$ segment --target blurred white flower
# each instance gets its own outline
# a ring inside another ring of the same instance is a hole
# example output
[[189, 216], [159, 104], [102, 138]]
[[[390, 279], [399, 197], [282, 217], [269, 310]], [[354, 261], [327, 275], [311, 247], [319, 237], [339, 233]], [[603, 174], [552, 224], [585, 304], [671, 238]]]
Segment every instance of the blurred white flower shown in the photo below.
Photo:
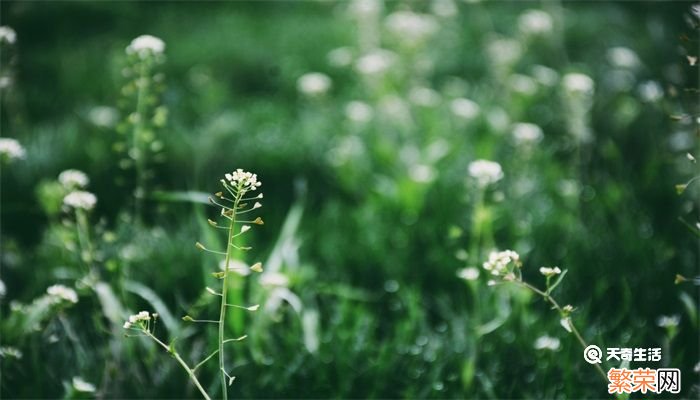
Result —
[[289, 284], [289, 278], [285, 275], [279, 272], [269, 271], [265, 271], [267, 272], [262, 273], [260, 277], [259, 282], [262, 286], [267, 287], [287, 287]]
[[356, 17], [360, 19], [369, 17], [373, 16], [377, 14], [381, 11], [382, 7], [380, 0], [354, 0], [349, 4], [348, 11], [351, 15]]
[[354, 122], [362, 123], [367, 122], [373, 117], [374, 112], [371, 106], [364, 102], [360, 101], [350, 101], [345, 107], [345, 116], [350, 120]]
[[312, 72], [302, 75], [297, 81], [297, 89], [303, 94], [309, 96], [320, 96], [328, 92], [331, 86], [331, 79], [325, 74], [316, 72]]
[[359, 57], [355, 63], [355, 70], [363, 75], [377, 75], [382, 74], [388, 70], [393, 64], [395, 62], [396, 56], [393, 52], [382, 49], [376, 49]]
[[519, 16], [518, 21], [518, 26], [521, 32], [525, 34], [536, 35], [548, 33], [552, 31], [553, 27], [553, 21], [551, 16], [547, 12], [540, 10], [528, 10]]
[[379, 115], [385, 116], [397, 123], [404, 124], [410, 124], [412, 120], [410, 109], [407, 103], [401, 97], [394, 95], [383, 96], [378, 105], [379, 111]]
[[107, 128], [114, 127], [118, 121], [119, 117], [119, 113], [115, 108], [106, 106], [96, 106], [91, 109], [88, 114], [88, 118], [94, 125]]
[[536, 339], [534, 344], [534, 348], [538, 350], [546, 350], [557, 351], [560, 347], [560, 339], [556, 338], [545, 335]]
[[[233, 271], [242, 276], [246, 276], [251, 273], [250, 268], [247, 264], [239, 260], [229, 260], [229, 271]], [[221, 260], [219, 266], [222, 271], [226, 268], [226, 260]]]
[[0, 280], [0, 299], [3, 298], [6, 294], [6, 286], [2, 280]]
[[659, 100], [664, 97], [664, 92], [662, 86], [658, 82], [654, 81], [647, 81], [639, 84], [638, 91], [639, 95], [643, 101], [650, 102], [654, 102]]
[[457, 15], [458, 11], [457, 6], [453, 0], [433, 0], [430, 9], [432, 13], [440, 17], [446, 18], [451, 17]]
[[678, 315], [672, 315], [670, 316], [660, 316], [657, 320], [656, 322], [659, 327], [666, 328], [676, 327], [679, 325], [680, 321], [680, 316]]
[[81, 377], [73, 377], [72, 382], [73, 387], [76, 391], [84, 393], [91, 393], [95, 392], [96, 389], [94, 385], [86, 381]]
[[520, 265], [519, 254], [514, 251], [510, 250], [500, 251], [501, 252], [494, 251], [490, 252], [489, 257], [487, 261], [483, 263], [483, 268], [489, 272], [494, 275], [501, 275], [505, 273], [509, 264], [513, 263], [516, 267]]
[[72, 303], [78, 303], [78, 298], [77, 293], [72, 289], [60, 284], [56, 284], [51, 286], [47, 288], [47, 294], [61, 300], [66, 301]]
[[73, 191], [64, 197], [63, 202], [64, 205], [71, 208], [78, 209], [89, 210], [93, 209], [97, 201], [96, 195], [86, 191]]
[[386, 17], [385, 23], [387, 30], [399, 40], [407, 44], [414, 44], [425, 40], [437, 31], [439, 27], [438, 23], [432, 15], [415, 13], [411, 11], [402, 10], [394, 12]]
[[566, 90], [571, 93], [580, 93], [591, 94], [594, 89], [594, 81], [587, 75], [580, 73], [567, 73], [563, 78], [563, 85]]
[[440, 103], [441, 97], [436, 91], [430, 88], [424, 87], [415, 87], [410, 90], [408, 98], [414, 104], [425, 107], [435, 107]]
[[225, 178], [229, 186], [233, 187], [234, 189], [242, 191], [255, 190], [261, 186], [261, 182], [257, 180], [257, 174], [249, 173], [240, 168], [235, 171], [231, 173], [226, 173]]
[[409, 169], [409, 177], [414, 181], [420, 183], [428, 183], [434, 180], [437, 174], [435, 170], [432, 166], [418, 163], [419, 164], [413, 164]]
[[632, 69], [640, 65], [640, 61], [637, 54], [631, 49], [626, 47], [619, 46], [608, 49], [607, 54], [607, 58], [610, 63], [614, 66], [620, 68], [628, 68]]
[[539, 272], [543, 275], [547, 277], [550, 277], [556, 275], [561, 274], [561, 270], [557, 267], [552, 268], [550, 267], [540, 267]]
[[165, 43], [161, 39], [151, 35], [142, 35], [134, 39], [133, 39], [129, 46], [127, 46], [126, 51], [129, 54], [137, 54], [140, 58], [144, 58], [150, 55], [158, 55], [163, 53], [165, 49]]
[[479, 268], [471, 267], [466, 267], [468, 268], [464, 268], [457, 271], [457, 276], [462, 279], [470, 281], [473, 281], [479, 278], [480, 273], [478, 269]]
[[89, 179], [86, 174], [81, 171], [73, 169], [69, 169], [62, 172], [58, 175], [58, 180], [65, 188], [70, 189], [83, 188], [87, 186], [89, 182]]
[[516, 143], [520, 145], [533, 144], [538, 142], [542, 139], [543, 135], [542, 129], [538, 125], [530, 123], [516, 123], [513, 127], [513, 137]]
[[495, 39], [490, 41], [487, 46], [487, 52], [492, 62], [498, 66], [508, 66], [516, 62], [521, 57], [522, 49], [520, 43], [515, 40], [501, 38], [499, 39]]
[[22, 352], [18, 349], [10, 346], [3, 346], [1, 347], [0, 348], [0, 358], [4, 358], [11, 357], [17, 359], [21, 359], [23, 356]]
[[15, 139], [11, 138], [0, 138], [0, 157], [6, 157], [10, 160], [17, 159], [23, 159], [26, 154], [24, 147]]
[[503, 173], [501, 165], [499, 163], [487, 160], [480, 159], [472, 162], [469, 164], [468, 169], [469, 175], [475, 179], [480, 187], [485, 187], [498, 181], [503, 178]]
[[536, 65], [532, 67], [532, 74], [537, 81], [539, 83], [546, 86], [555, 86], [559, 79], [559, 75], [556, 70], [550, 68], [542, 65]]
[[330, 51], [327, 56], [328, 63], [332, 66], [340, 68], [349, 66], [353, 60], [353, 54], [352, 50], [348, 47], [340, 47]]
[[480, 112], [480, 108], [478, 104], [471, 100], [464, 98], [457, 98], [452, 100], [450, 104], [450, 108], [453, 114], [458, 117], [463, 119], [470, 120], [478, 116]]
[[9, 44], [14, 44], [16, 41], [17, 36], [15, 30], [8, 26], [0, 26], [0, 42], [6, 42]]
[[528, 76], [520, 74], [514, 74], [509, 77], [509, 85], [513, 91], [525, 95], [530, 96], [534, 95], [537, 91], [537, 85], [534, 79]]

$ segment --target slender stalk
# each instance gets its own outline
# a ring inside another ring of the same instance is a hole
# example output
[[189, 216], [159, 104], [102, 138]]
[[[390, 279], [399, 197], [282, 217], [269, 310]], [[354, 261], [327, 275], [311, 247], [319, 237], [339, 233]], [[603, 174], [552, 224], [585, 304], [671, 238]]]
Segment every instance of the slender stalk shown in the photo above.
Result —
[[[515, 283], [532, 291], [536, 293], [541, 296], [555, 308], [562, 316], [567, 314], [554, 298], [549, 294], [523, 281], [516, 280]], [[573, 323], [573, 322], [569, 316], [568, 320], [568, 324], [572, 332], [577, 339], [580, 344], [584, 349], [588, 347], [588, 343], [585, 341], [580, 333]], [[606, 374], [599, 364], [593, 364], [602, 377], [605, 382], [608, 382], [608, 378]]]
[[144, 330], [143, 332], [157, 343], [173, 356], [178, 362], [185, 370], [189, 377], [205, 399], [208, 400], [212, 400], [206, 392], [194, 373], [194, 369], [190, 368], [188, 365], [174, 349], [175, 348], [171, 348], [156, 337], [148, 330]]
[[148, 73], [148, 69], [145, 62], [141, 61], [140, 66], [139, 77], [137, 83], [138, 89], [136, 111], [138, 117], [134, 127], [132, 139], [136, 157], [135, 161], [136, 181], [135, 212], [135, 219], [139, 222], [141, 217], [142, 199], [145, 194], [145, 152], [142, 145], [142, 140], [141, 136], [144, 130], [145, 110], [146, 103], [145, 98], [147, 94], [146, 83]]
[[233, 244], [234, 232], [236, 220], [236, 214], [235, 210], [237, 210], [241, 196], [237, 195], [234, 202], [233, 211], [231, 215], [229, 227], [227, 245], [224, 276], [222, 284], [222, 290], [219, 321], [219, 335], [218, 342], [219, 364], [221, 376], [222, 395], [224, 400], [228, 398], [227, 393], [226, 376], [224, 360], [224, 332], [226, 311], [229, 268]]

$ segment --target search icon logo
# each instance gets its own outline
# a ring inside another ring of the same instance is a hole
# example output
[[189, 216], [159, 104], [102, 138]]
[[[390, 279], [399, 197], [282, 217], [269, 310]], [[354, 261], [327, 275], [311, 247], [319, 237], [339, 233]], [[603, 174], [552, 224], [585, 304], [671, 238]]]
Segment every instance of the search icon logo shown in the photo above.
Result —
[[600, 364], [602, 361], [602, 350], [598, 346], [594, 345], [588, 345], [584, 350], [584, 360], [590, 364]]

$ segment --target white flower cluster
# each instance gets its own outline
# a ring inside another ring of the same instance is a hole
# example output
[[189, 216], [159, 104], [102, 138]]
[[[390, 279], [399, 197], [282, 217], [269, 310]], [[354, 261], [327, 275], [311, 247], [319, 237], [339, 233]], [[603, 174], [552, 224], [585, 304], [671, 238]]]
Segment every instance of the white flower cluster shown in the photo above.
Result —
[[123, 328], [128, 329], [132, 328], [135, 325], [143, 323], [141, 322], [150, 321], [151, 319], [151, 314], [146, 311], [142, 311], [138, 313], [130, 316], [126, 322], [124, 323]]
[[557, 267], [549, 268], [551, 267], [540, 267], [539, 272], [543, 275], [547, 277], [550, 277], [556, 275], [561, 274], [562, 271]]
[[483, 263], [483, 268], [488, 271], [493, 275], [504, 275], [508, 270], [508, 265], [512, 263], [518, 268], [520, 265], [520, 257], [515, 251], [509, 250], [499, 252], [493, 251], [490, 253], [487, 261]]
[[78, 302], [78, 297], [76, 292], [72, 289], [60, 284], [56, 284], [51, 286], [47, 288], [47, 294], [56, 298], [60, 300], [69, 302], [74, 304]]
[[560, 339], [556, 338], [545, 335], [536, 339], [534, 344], [534, 348], [538, 350], [546, 350], [557, 351], [560, 347]]
[[351, 101], [344, 107], [345, 115], [349, 120], [354, 122], [361, 123], [367, 122], [373, 117], [374, 111], [372, 107], [366, 103], [361, 101]]
[[5, 156], [11, 160], [16, 159], [20, 159], [24, 158], [26, 153], [24, 148], [22, 146], [16, 139], [8, 138], [0, 138], [0, 157]]
[[503, 178], [503, 172], [500, 164], [499, 163], [487, 160], [477, 160], [470, 163], [468, 167], [469, 175], [475, 179], [480, 187], [485, 187], [498, 181]]
[[126, 51], [129, 54], [136, 54], [142, 59], [147, 57], [150, 55], [158, 55], [163, 53], [165, 49], [165, 44], [163, 40], [151, 35], [142, 35], [134, 39], [133, 39], [129, 46], [127, 46]]
[[88, 211], [93, 209], [97, 201], [96, 196], [90, 192], [77, 190], [72, 192], [65, 196], [63, 200], [63, 204], [68, 207], [76, 209], [82, 209]]
[[309, 96], [320, 96], [328, 92], [331, 87], [331, 79], [325, 74], [316, 72], [312, 72], [302, 75], [297, 81], [297, 89], [303, 94]]
[[520, 145], [524, 145], [537, 143], [542, 139], [543, 135], [542, 129], [538, 125], [530, 123], [516, 123], [513, 128], [513, 137], [516, 143]]
[[244, 171], [240, 168], [233, 172], [225, 174], [226, 180], [229, 186], [241, 191], [255, 190], [261, 186], [261, 182], [257, 180], [257, 175], [249, 172]]
[[89, 180], [86, 174], [81, 171], [73, 169], [69, 169], [64, 171], [59, 174], [58, 179], [61, 184], [65, 187], [69, 189], [79, 188], [83, 188], [89, 184]]
[[357, 72], [363, 75], [370, 76], [380, 75], [384, 73], [393, 65], [397, 58], [395, 54], [389, 50], [377, 49], [360, 56], [356, 61], [354, 67]]
[[580, 73], [567, 73], [563, 78], [563, 83], [565, 90], [571, 93], [591, 94], [594, 89], [594, 81], [588, 76], [584, 74]]
[[458, 117], [466, 120], [470, 120], [478, 116], [480, 112], [480, 108], [478, 104], [473, 101], [466, 98], [457, 98], [452, 100], [450, 104], [450, 108], [453, 114]]
[[544, 34], [553, 30], [553, 24], [552, 17], [547, 12], [540, 10], [536, 10], [528, 10], [519, 16], [518, 21], [518, 26], [521, 32], [532, 35]]
[[471, 281], [478, 279], [480, 273], [478, 269], [474, 267], [466, 267], [468, 268], [464, 268], [457, 271], [457, 276], [462, 279], [466, 280]]
[[426, 39], [437, 31], [439, 26], [437, 22], [433, 16], [426, 14], [420, 14], [409, 11], [397, 11], [387, 16], [385, 23], [388, 31], [398, 39], [402, 40], [408, 44], [412, 44]]
[[9, 44], [14, 44], [16, 41], [17, 36], [15, 30], [8, 26], [0, 26], [0, 42], [6, 42]]

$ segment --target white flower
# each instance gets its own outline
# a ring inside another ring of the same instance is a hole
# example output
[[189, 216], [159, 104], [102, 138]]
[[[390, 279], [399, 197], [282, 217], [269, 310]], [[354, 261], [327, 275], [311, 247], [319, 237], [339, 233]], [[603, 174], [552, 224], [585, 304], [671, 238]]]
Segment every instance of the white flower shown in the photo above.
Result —
[[347, 47], [340, 47], [330, 51], [327, 56], [328, 63], [332, 66], [337, 67], [346, 67], [350, 65], [353, 60], [353, 53], [351, 49]]
[[477, 280], [480, 274], [480, 273], [478, 269], [474, 267], [466, 267], [468, 268], [464, 268], [457, 271], [457, 275], [459, 278], [471, 281]]
[[545, 335], [536, 339], [534, 344], [534, 348], [538, 350], [544, 350], [544, 349], [553, 351], [557, 351], [560, 347], [560, 339], [556, 338]]
[[608, 49], [607, 54], [608, 61], [613, 65], [619, 68], [627, 68], [631, 69], [636, 67], [641, 63], [636, 53], [631, 49], [624, 47], [619, 46]]
[[93, 209], [97, 201], [96, 195], [86, 191], [73, 191], [64, 197], [63, 202], [64, 205], [71, 208], [89, 210]]
[[428, 183], [434, 180], [437, 174], [435, 170], [432, 166], [418, 163], [410, 166], [409, 171], [409, 175], [412, 180], [416, 182], [423, 183]]
[[127, 329], [136, 324], [139, 324], [145, 321], [150, 321], [151, 319], [151, 314], [147, 311], [142, 311], [138, 313], [130, 316], [124, 325], [124, 328], [128, 328]]
[[396, 57], [394, 53], [390, 51], [381, 49], [376, 49], [359, 57], [355, 63], [355, 67], [356, 71], [363, 75], [378, 75], [383, 73], [390, 68], [395, 61]]
[[366, 103], [359, 101], [350, 101], [345, 107], [345, 116], [350, 120], [354, 122], [362, 123], [367, 122], [372, 118], [374, 112], [371, 106]]
[[0, 156], [6, 156], [11, 160], [16, 159], [20, 159], [24, 158], [26, 153], [24, 148], [22, 146], [16, 139], [8, 138], [0, 138]]
[[381, 3], [377, 0], [353, 0], [349, 6], [348, 10], [350, 14], [362, 19], [373, 16], [377, 14], [381, 11]]
[[66, 301], [72, 303], [78, 303], [78, 298], [77, 294], [74, 290], [63, 285], [57, 284], [58, 285], [53, 285], [47, 288], [47, 293], [52, 296], [58, 299]]
[[494, 63], [500, 66], [506, 66], [514, 63], [521, 57], [522, 51], [522, 47], [517, 41], [510, 39], [496, 39], [491, 41], [490, 41], [487, 47], [487, 52]]
[[513, 91], [521, 94], [530, 96], [534, 95], [537, 91], [537, 86], [536, 81], [532, 78], [526, 75], [518, 74], [514, 74], [509, 77], [508, 82]]
[[565, 90], [571, 93], [585, 93], [589, 94], [593, 92], [594, 88], [594, 81], [588, 76], [584, 74], [580, 73], [567, 73], [563, 78], [563, 83]]
[[432, 107], [437, 106], [440, 102], [441, 98], [439, 94], [434, 90], [430, 88], [424, 87], [415, 87], [410, 90], [409, 95], [409, 100], [413, 103], [420, 106], [427, 107]]
[[454, 16], [458, 13], [458, 9], [456, 5], [453, 0], [433, 0], [430, 8], [432, 13], [440, 17], [446, 18]]
[[477, 160], [470, 163], [468, 167], [469, 175], [475, 179], [480, 187], [485, 187], [498, 181], [503, 178], [503, 172], [500, 164], [499, 163], [487, 160]]
[[552, 17], [547, 12], [540, 10], [528, 10], [519, 16], [518, 21], [518, 26], [521, 32], [525, 34], [535, 35], [547, 33], [552, 31], [553, 25]]
[[139, 58], [145, 58], [151, 54], [156, 55], [162, 54], [165, 49], [165, 44], [163, 40], [151, 35], [142, 35], [132, 40], [132, 41], [125, 51], [129, 54], [138, 54]]
[[281, 273], [277, 272], [268, 271], [263, 273], [260, 277], [259, 281], [262, 286], [271, 287], [287, 287], [289, 284], [289, 280], [287, 276]]
[[6, 42], [9, 44], [14, 44], [16, 41], [16, 37], [17, 37], [16, 33], [13, 29], [8, 26], [0, 26], [0, 42]]
[[539, 142], [542, 139], [543, 135], [542, 129], [538, 125], [530, 123], [516, 123], [513, 128], [513, 138], [517, 144], [531, 144]]
[[69, 189], [82, 188], [88, 185], [89, 180], [86, 174], [81, 171], [73, 169], [69, 169], [64, 171], [59, 174], [58, 179], [61, 184], [65, 187]]
[[106, 106], [96, 106], [91, 109], [88, 114], [88, 119], [95, 125], [101, 127], [111, 127], [115, 126], [118, 121], [119, 117], [118, 111], [115, 108]]
[[678, 315], [672, 315], [670, 316], [660, 316], [656, 321], [658, 326], [661, 327], [665, 328], [674, 327], [678, 326], [680, 322], [680, 316]]
[[508, 266], [512, 263], [516, 267], [520, 267], [520, 257], [515, 251], [509, 250], [499, 252], [495, 251], [491, 252], [487, 261], [483, 263], [483, 268], [495, 275], [504, 275], [507, 271]]
[[83, 378], [79, 377], [73, 377], [72, 381], [73, 387], [76, 391], [86, 393], [90, 393], [95, 392], [96, 389], [94, 385], [84, 380]]
[[[250, 267], [245, 263], [239, 260], [230, 259], [228, 267], [229, 271], [233, 271], [242, 276], [246, 276], [250, 274]], [[225, 259], [220, 262], [219, 266], [222, 272], [226, 267], [226, 261]]]
[[388, 31], [398, 39], [408, 44], [412, 44], [424, 40], [436, 32], [439, 26], [433, 16], [425, 14], [420, 14], [409, 11], [397, 11], [387, 16], [385, 23]]
[[557, 83], [559, 79], [559, 75], [557, 71], [551, 68], [541, 65], [534, 65], [531, 70], [533, 76], [537, 81], [539, 83], [546, 86], [553, 86]]
[[254, 191], [261, 186], [261, 182], [257, 180], [257, 175], [249, 172], [243, 171], [242, 169], [238, 169], [231, 173], [224, 174], [227, 182], [227, 184], [237, 190], [244, 192], [250, 190]]
[[557, 267], [552, 268], [548, 267], [540, 267], [539, 272], [543, 275], [547, 277], [549, 277], [560, 274], [561, 270]]
[[480, 111], [479, 105], [473, 101], [465, 98], [455, 98], [450, 104], [450, 108], [453, 114], [458, 117], [468, 120], [472, 119], [479, 115]]
[[638, 92], [641, 99], [647, 102], [654, 102], [659, 100], [663, 97], [664, 93], [662, 86], [658, 82], [654, 81], [647, 81], [640, 84], [638, 88]]
[[331, 88], [331, 79], [326, 75], [322, 73], [313, 72], [302, 75], [297, 81], [297, 88], [302, 94], [310, 96], [319, 96], [324, 94]]

